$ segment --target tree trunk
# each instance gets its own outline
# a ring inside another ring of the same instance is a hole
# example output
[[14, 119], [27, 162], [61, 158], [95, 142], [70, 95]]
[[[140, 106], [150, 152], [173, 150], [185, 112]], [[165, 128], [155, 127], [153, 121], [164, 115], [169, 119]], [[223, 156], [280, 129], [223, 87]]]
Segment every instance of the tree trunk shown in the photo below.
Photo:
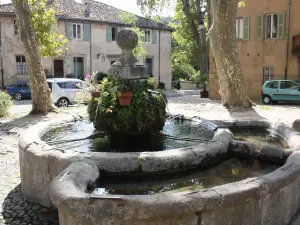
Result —
[[216, 63], [220, 87], [219, 91], [223, 105], [228, 108], [243, 107], [247, 108], [252, 106], [252, 103], [245, 90], [244, 80], [237, 42], [236, 34], [236, 17], [239, 0], [212, 0], [213, 18], [213, 23], [208, 35], [209, 35], [212, 50]]
[[43, 67], [39, 48], [39, 44], [31, 18], [30, 10], [28, 0], [12, 0], [13, 5], [15, 10], [17, 20], [19, 28], [21, 42], [24, 49], [29, 76], [31, 93], [32, 99], [32, 114], [45, 114], [49, 112], [54, 110], [56, 108], [52, 105], [51, 94], [47, 82]]

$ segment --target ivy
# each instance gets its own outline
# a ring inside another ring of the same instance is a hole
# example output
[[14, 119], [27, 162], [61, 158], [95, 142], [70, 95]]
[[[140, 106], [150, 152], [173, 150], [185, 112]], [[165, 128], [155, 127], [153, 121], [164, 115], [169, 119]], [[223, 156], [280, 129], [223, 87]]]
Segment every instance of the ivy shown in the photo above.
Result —
[[[166, 116], [166, 101], [162, 95], [158, 94], [152, 94], [147, 91], [150, 89], [156, 90], [157, 85], [154, 78], [150, 78], [145, 81], [135, 81], [127, 82], [114, 77], [109, 77], [104, 79], [102, 84], [98, 87], [101, 93], [99, 98], [95, 100], [91, 100], [89, 104], [88, 111], [90, 119], [94, 124], [97, 129], [112, 135], [141, 135], [153, 132], [158, 132], [163, 128]], [[133, 91], [132, 104], [129, 106], [124, 107], [119, 104], [119, 98], [123, 91]]]

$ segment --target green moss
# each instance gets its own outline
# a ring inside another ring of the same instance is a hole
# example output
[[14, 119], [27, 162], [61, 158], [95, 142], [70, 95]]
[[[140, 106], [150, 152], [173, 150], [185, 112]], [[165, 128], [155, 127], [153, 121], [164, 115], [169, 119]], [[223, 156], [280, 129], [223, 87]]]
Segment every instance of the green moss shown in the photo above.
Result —
[[[143, 135], [149, 133], [158, 131], [162, 129], [164, 125], [166, 116], [166, 102], [162, 95], [148, 93], [148, 89], [156, 90], [157, 86], [153, 77], [146, 81], [136, 81], [126, 82], [114, 77], [109, 77], [104, 79], [100, 88], [101, 95], [98, 99], [90, 101], [88, 108], [88, 111], [90, 119], [94, 124], [96, 129], [107, 132], [108, 134], [119, 135]], [[132, 103], [128, 106], [121, 106], [119, 103], [119, 97], [123, 91], [133, 91]]]

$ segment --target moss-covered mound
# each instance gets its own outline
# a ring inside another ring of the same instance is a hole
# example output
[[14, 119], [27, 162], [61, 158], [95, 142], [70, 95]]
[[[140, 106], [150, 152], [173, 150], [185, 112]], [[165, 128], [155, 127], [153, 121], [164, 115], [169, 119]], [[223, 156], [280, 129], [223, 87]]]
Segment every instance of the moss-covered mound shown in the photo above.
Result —
[[[146, 81], [130, 81], [130, 82], [111, 77], [109, 77], [104, 79], [102, 83], [98, 88], [101, 93], [99, 98], [90, 101], [88, 111], [91, 120], [94, 124], [96, 129], [103, 131], [111, 135], [143, 135], [162, 130], [165, 123], [166, 115], [166, 106], [165, 99], [162, 94], [157, 94], [148, 92], [149, 89], [156, 90], [157, 85], [156, 84], [154, 78], [150, 78]], [[133, 92], [131, 105], [127, 106], [121, 106], [119, 103], [119, 98], [124, 91], [129, 91]]]

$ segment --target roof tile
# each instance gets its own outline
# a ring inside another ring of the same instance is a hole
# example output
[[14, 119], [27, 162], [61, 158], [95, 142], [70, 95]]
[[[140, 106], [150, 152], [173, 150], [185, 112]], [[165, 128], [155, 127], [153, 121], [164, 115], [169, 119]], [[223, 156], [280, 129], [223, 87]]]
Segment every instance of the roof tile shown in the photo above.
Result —
[[[119, 9], [97, 1], [91, 1], [92, 5], [91, 13], [87, 18], [84, 14], [84, 4], [82, 1], [74, 0], [56, 0], [55, 2], [58, 8], [57, 11], [58, 11], [57, 15], [59, 19], [74, 20], [83, 20], [104, 22], [114, 24], [124, 24], [121, 19], [121, 15], [124, 11]], [[161, 29], [172, 30], [174, 29], [166, 25], [140, 16], [136, 16], [137, 18], [137, 25], [141, 27], [148, 27]], [[9, 14], [14, 15], [14, 9], [12, 4], [2, 4], [0, 7], [0, 14]]]

